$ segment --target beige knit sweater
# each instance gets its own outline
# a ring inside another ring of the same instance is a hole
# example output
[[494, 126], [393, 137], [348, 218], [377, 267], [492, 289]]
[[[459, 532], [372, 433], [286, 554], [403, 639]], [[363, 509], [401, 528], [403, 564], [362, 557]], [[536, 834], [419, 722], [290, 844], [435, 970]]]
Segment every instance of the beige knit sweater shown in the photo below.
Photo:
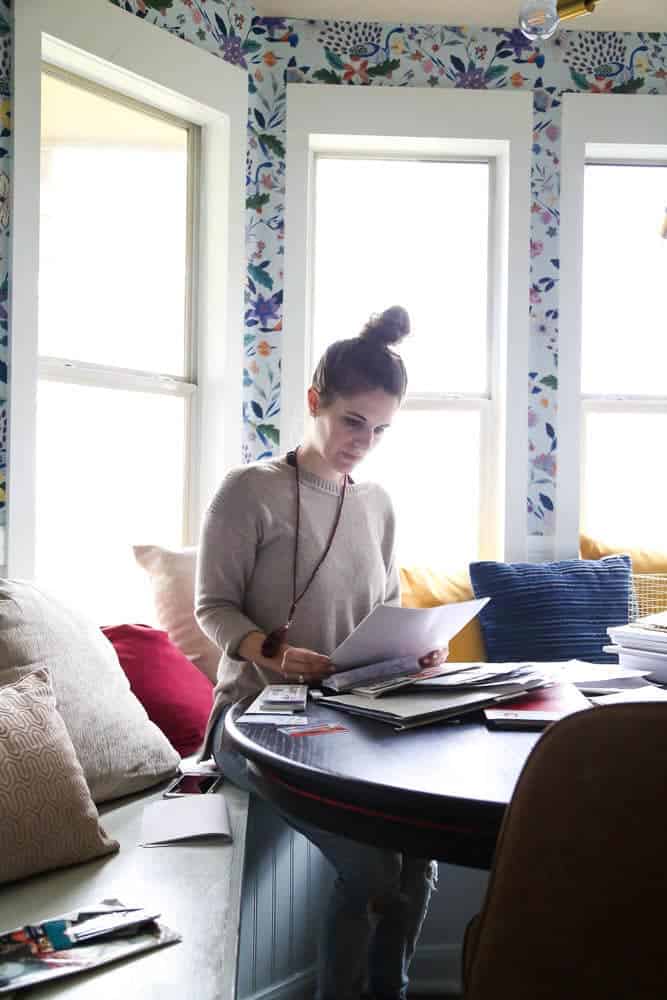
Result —
[[[222, 652], [206, 740], [223, 707], [282, 679], [279, 675], [237, 657], [239, 644], [251, 630], [267, 633], [286, 622], [292, 598], [292, 573], [296, 510], [295, 468], [282, 458], [245, 465], [228, 473], [205, 514], [200, 544], [196, 588], [196, 616], [201, 628]], [[390, 498], [380, 486], [370, 483], [348, 484], [341, 518], [332, 547], [296, 611], [288, 642], [329, 656], [370, 611], [380, 603], [400, 603], [399, 574], [394, 560], [395, 524]], [[297, 587], [298, 594], [325, 548], [336, 514], [341, 490], [336, 483], [318, 478], [300, 467], [301, 509]]]

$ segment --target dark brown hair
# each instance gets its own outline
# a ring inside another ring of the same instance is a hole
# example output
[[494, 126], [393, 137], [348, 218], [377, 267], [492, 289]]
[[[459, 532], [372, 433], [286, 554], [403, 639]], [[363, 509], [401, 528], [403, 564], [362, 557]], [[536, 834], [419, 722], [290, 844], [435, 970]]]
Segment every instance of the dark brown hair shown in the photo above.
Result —
[[407, 311], [402, 306], [393, 306], [381, 313], [372, 316], [357, 337], [336, 341], [328, 347], [318, 364], [312, 377], [312, 386], [318, 391], [322, 406], [328, 406], [337, 396], [351, 396], [361, 392], [379, 389], [401, 400], [405, 394], [407, 386], [407, 375], [403, 361], [392, 348], [410, 332], [410, 323]]

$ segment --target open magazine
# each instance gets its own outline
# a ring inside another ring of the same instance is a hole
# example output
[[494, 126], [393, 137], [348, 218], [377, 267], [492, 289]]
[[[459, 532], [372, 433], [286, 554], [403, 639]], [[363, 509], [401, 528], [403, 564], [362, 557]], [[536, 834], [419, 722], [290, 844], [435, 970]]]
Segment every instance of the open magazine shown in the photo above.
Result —
[[180, 941], [182, 937], [157, 921], [158, 914], [140, 907], [127, 906], [114, 898], [56, 917], [0, 933], [0, 996], [26, 987], [77, 973], [146, 951]]
[[416, 657], [410, 656], [385, 660], [336, 673], [322, 681], [321, 685], [324, 689], [338, 693], [353, 691], [357, 693], [367, 694], [374, 697], [413, 684], [418, 680], [440, 676], [455, 669], [459, 670], [461, 665], [444, 664], [437, 666], [421, 668]]

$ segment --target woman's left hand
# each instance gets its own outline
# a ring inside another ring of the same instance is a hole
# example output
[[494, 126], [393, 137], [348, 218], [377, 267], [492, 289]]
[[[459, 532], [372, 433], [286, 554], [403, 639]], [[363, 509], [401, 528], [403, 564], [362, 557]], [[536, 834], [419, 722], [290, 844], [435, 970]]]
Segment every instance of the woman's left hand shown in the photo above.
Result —
[[440, 665], [446, 661], [448, 654], [448, 645], [435, 649], [419, 658], [419, 665], [423, 668], [435, 667]]

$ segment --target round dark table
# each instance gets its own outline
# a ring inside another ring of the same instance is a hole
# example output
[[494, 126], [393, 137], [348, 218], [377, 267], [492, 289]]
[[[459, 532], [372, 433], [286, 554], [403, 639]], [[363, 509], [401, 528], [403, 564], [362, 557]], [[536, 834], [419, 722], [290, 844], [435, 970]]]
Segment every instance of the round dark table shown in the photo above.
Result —
[[333, 832], [362, 841], [459, 865], [480, 868], [490, 868], [502, 818], [525, 760], [541, 734], [533, 732], [488, 731], [479, 713], [456, 723], [436, 723], [405, 732], [395, 732], [389, 725], [338, 711], [309, 700], [306, 714], [310, 722], [331, 722], [344, 726], [346, 732], [291, 736], [282, 733], [274, 726], [236, 724], [250, 700], [238, 703], [226, 714], [225, 729], [235, 748], [248, 760], [255, 791], [283, 812]]

